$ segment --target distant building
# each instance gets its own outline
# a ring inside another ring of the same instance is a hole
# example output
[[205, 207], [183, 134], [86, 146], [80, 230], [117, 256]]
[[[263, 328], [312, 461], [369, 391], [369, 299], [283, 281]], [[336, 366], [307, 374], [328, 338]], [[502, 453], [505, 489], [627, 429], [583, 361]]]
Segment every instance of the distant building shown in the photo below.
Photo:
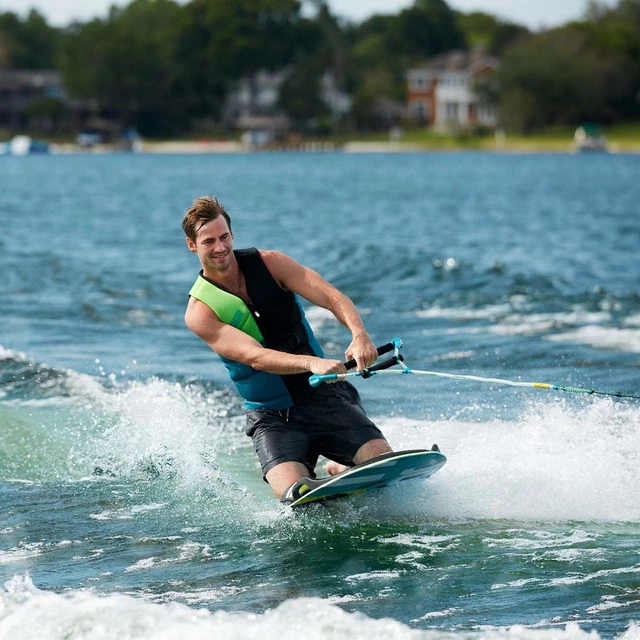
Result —
[[[259, 146], [273, 142], [287, 132], [291, 125], [289, 117], [279, 106], [282, 88], [291, 73], [291, 67], [274, 71], [261, 70], [252, 75], [239, 79], [233, 89], [227, 93], [223, 110], [223, 122], [228, 126], [233, 126], [246, 132], [245, 138], [252, 140], [251, 144]], [[333, 72], [327, 71], [321, 76], [317, 95], [329, 108], [333, 121], [340, 121], [351, 108], [352, 100], [350, 96], [340, 89]]]
[[76, 128], [91, 113], [93, 105], [87, 102], [74, 101], [68, 98], [65, 92], [61, 74], [53, 70], [24, 70], [0, 69], [0, 128], [16, 131], [28, 129], [44, 131], [48, 131], [58, 128]]
[[407, 82], [407, 108], [409, 117], [440, 129], [459, 126], [470, 126], [476, 124], [495, 126], [497, 121], [495, 107], [483, 103], [474, 92], [475, 84], [493, 73], [498, 66], [498, 61], [480, 48], [470, 52], [455, 50], [438, 55], [422, 66], [409, 69], [406, 74]]
[[223, 119], [228, 124], [237, 125], [242, 118], [261, 116], [278, 116], [278, 104], [281, 88], [287, 77], [287, 72], [283, 70], [272, 72], [265, 70], [261, 70], [256, 73], [238, 80], [234, 89], [227, 93], [223, 113]]
[[381, 95], [374, 100], [373, 109], [373, 113], [376, 119], [377, 126], [386, 129], [396, 126], [407, 117], [407, 109], [404, 104], [387, 96]]
[[325, 71], [321, 77], [320, 88], [320, 97], [330, 110], [333, 121], [339, 121], [350, 111], [352, 104], [352, 99], [350, 95], [340, 89], [337, 82], [335, 74], [331, 71]]
[[280, 114], [280, 116], [245, 116], [238, 118], [235, 124], [237, 128], [243, 131], [242, 138], [242, 143], [246, 146], [254, 148], [263, 148], [284, 141], [290, 126], [289, 118]]

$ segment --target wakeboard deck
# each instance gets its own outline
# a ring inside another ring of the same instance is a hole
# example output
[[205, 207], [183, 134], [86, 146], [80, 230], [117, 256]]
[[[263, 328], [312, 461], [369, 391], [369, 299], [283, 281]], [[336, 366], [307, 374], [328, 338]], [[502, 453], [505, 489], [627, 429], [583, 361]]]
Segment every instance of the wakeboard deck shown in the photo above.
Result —
[[406, 480], [428, 478], [445, 464], [447, 458], [438, 450], [408, 450], [381, 455], [333, 476], [317, 480], [304, 478], [294, 485], [295, 493], [298, 497], [288, 504], [292, 508], [319, 501], [336, 498], [392, 485]]

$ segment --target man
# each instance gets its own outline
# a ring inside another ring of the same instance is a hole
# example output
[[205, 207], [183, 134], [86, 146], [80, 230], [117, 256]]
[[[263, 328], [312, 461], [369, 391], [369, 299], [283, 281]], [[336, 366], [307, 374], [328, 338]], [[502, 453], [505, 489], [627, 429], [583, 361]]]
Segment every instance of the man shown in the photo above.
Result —
[[356, 388], [344, 381], [312, 388], [307, 382], [311, 374], [345, 373], [345, 366], [338, 360], [326, 359], [305, 317], [297, 296], [329, 310], [351, 332], [352, 340], [345, 353], [346, 358], [355, 360], [359, 371], [376, 362], [377, 352], [352, 301], [316, 273], [281, 252], [252, 249], [234, 251], [230, 217], [216, 198], [206, 197], [197, 198], [185, 214], [182, 224], [189, 250], [198, 256], [203, 269], [191, 290], [185, 320], [188, 328], [201, 338], [221, 357], [241, 395], [245, 398], [247, 434], [251, 436], [261, 464], [263, 475], [279, 499], [289, 502], [296, 498], [296, 484], [302, 477], [315, 477], [314, 469], [320, 454], [328, 458], [327, 471], [330, 475], [392, 450], [383, 435], [364, 413]]

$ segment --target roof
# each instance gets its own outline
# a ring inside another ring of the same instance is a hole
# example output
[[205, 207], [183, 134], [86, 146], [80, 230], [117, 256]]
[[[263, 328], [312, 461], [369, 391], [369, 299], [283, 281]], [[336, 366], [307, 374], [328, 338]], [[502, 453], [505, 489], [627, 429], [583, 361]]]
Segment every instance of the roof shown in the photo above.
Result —
[[471, 51], [453, 50], [436, 55], [428, 61], [423, 64], [410, 70], [412, 71], [421, 70], [426, 70], [436, 73], [456, 71], [467, 72], [473, 74], [487, 67], [496, 68], [500, 62], [494, 57], [487, 54], [485, 49], [481, 47], [477, 47]]
[[245, 115], [238, 118], [235, 123], [237, 128], [252, 130], [267, 130], [271, 131], [287, 129], [290, 124], [289, 119], [283, 115], [271, 116]]
[[38, 87], [56, 85], [62, 85], [62, 76], [58, 71], [52, 70], [7, 70], [0, 69], [0, 85], [4, 87], [16, 87], [27, 86]]

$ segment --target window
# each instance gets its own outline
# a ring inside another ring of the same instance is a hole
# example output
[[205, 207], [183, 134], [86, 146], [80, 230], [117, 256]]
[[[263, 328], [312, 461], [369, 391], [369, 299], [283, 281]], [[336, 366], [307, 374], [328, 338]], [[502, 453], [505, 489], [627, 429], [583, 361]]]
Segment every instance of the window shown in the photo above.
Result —
[[459, 102], [445, 102], [445, 115], [447, 121], [455, 122], [459, 121]]

